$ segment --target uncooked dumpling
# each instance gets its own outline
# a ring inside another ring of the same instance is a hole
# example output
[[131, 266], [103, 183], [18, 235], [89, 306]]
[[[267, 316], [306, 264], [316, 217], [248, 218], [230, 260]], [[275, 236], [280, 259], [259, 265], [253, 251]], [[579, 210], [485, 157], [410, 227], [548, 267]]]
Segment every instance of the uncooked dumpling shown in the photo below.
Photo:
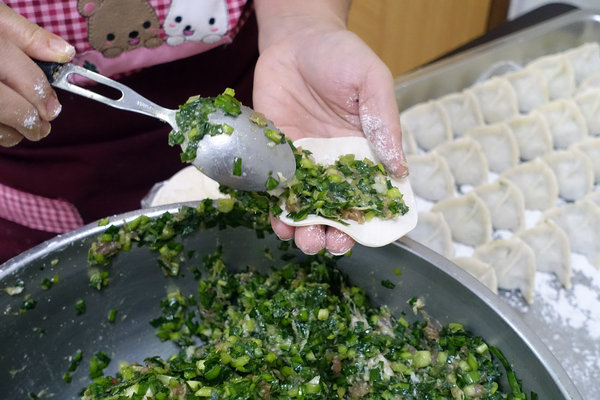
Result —
[[452, 134], [448, 117], [443, 109], [437, 102], [431, 101], [418, 104], [404, 111], [400, 115], [400, 119], [403, 132], [407, 132], [412, 136], [419, 147], [424, 150], [428, 151], [440, 144], [452, 139]]
[[418, 147], [414, 138], [410, 130], [403, 130], [402, 133], [402, 148], [405, 155], [412, 154], [416, 154], [418, 151]]
[[586, 154], [591, 161], [593, 166], [594, 174], [594, 183], [600, 183], [600, 137], [595, 137], [593, 138], [588, 138], [572, 145], [570, 148], [575, 148], [581, 151]]
[[584, 118], [590, 135], [596, 136], [600, 135], [600, 89], [591, 89], [574, 97], [575, 102], [579, 108]]
[[532, 249], [523, 241], [515, 236], [509, 239], [492, 241], [477, 247], [472, 256], [492, 266], [495, 270], [498, 282], [498, 288], [509, 290], [520, 290], [526, 301], [531, 304], [533, 301], [534, 281], [535, 275], [535, 255]]
[[479, 142], [470, 137], [462, 137], [443, 144], [437, 147], [434, 151], [442, 156], [446, 161], [457, 185], [469, 185], [478, 186], [487, 182], [488, 168], [487, 160]]
[[600, 73], [591, 76], [582, 81], [577, 88], [576, 94], [586, 93], [585, 92], [591, 89], [592, 90], [597, 88], [600, 89]]
[[571, 99], [565, 99], [552, 102], [536, 108], [547, 120], [555, 149], [565, 149], [570, 145], [587, 137], [588, 135], [588, 128], [584, 117], [576, 103]]
[[540, 159], [536, 159], [531, 161], [523, 163], [504, 172], [500, 177], [509, 180], [518, 187], [523, 195], [526, 209], [539, 210], [545, 210], [555, 205], [558, 199], [558, 184], [554, 173], [550, 167]]
[[513, 116], [518, 114], [517, 98], [514, 89], [506, 79], [498, 77], [493, 77], [466, 90], [472, 93], [477, 100], [484, 119], [486, 123], [493, 123], [505, 120]]
[[573, 69], [576, 83], [580, 83], [591, 76], [600, 73], [600, 48], [597, 42], [589, 42], [568, 50], [564, 52], [564, 54], [571, 64]]
[[437, 212], [421, 212], [418, 217], [418, 222], [415, 228], [407, 234], [408, 237], [428, 247], [442, 255], [448, 258], [452, 257], [454, 254], [454, 249], [452, 241], [451, 231], [442, 214]]
[[498, 124], [486, 125], [473, 128], [467, 131], [465, 135], [471, 137], [479, 142], [487, 160], [489, 169], [494, 172], [500, 173], [518, 164], [520, 155], [517, 142], [512, 132], [506, 123], [499, 123]]
[[451, 259], [451, 261], [472, 275], [491, 290], [493, 293], [497, 294], [498, 290], [498, 286], [496, 273], [493, 267], [482, 261], [472, 257], [460, 257]]
[[587, 258], [590, 263], [600, 269], [600, 207], [593, 202], [589, 198], [585, 198], [579, 201], [550, 209], [541, 218], [549, 219], [553, 221], [564, 230], [568, 237], [572, 251], [582, 254]]
[[430, 201], [438, 201], [453, 196], [455, 187], [454, 178], [444, 158], [435, 152], [425, 154], [418, 154], [408, 155], [407, 158], [413, 190], [416, 195]]
[[557, 151], [548, 154], [542, 158], [552, 169], [556, 178], [559, 190], [559, 196], [569, 201], [574, 201], [579, 199], [592, 190], [594, 179], [594, 171], [592, 162], [586, 154], [576, 148], [571, 148], [567, 150]]
[[[397, 187], [402, 195], [402, 199], [408, 208], [408, 212], [393, 219], [383, 219], [376, 217], [367, 222], [360, 224], [353, 220], [345, 220], [344, 223], [314, 215], [309, 215], [304, 219], [297, 221], [287, 217], [284, 212], [279, 218], [286, 224], [292, 226], [326, 225], [331, 226], [345, 233], [364, 246], [377, 247], [386, 245], [400, 238], [414, 228], [417, 223], [418, 213], [412, 189], [408, 178], [398, 179], [387, 176], [393, 187]], [[353, 154], [357, 160], [369, 159], [377, 162], [377, 158], [368, 141], [362, 137], [340, 137], [336, 138], [305, 138], [294, 141], [294, 145], [310, 151], [316, 164], [333, 165], [342, 155]]]
[[518, 187], [509, 180], [501, 178], [492, 183], [476, 188], [474, 192], [482, 199], [489, 211], [491, 216], [493, 228], [509, 230], [515, 232], [524, 227], [525, 217], [525, 208], [523, 195]]
[[492, 227], [490, 214], [487, 208], [483, 202], [478, 196], [472, 193], [456, 198], [450, 198], [439, 202], [432, 207], [431, 211], [442, 213], [452, 233], [453, 240], [471, 246], [476, 246], [491, 240]]
[[521, 115], [508, 120], [507, 123], [513, 134], [517, 142], [521, 160], [528, 161], [553, 151], [553, 147], [552, 138], [548, 124], [545, 118], [538, 112], [534, 111], [526, 115]]
[[590, 201], [600, 207], [600, 190], [596, 190], [594, 191], [589, 193], [581, 200], [586, 200]]
[[564, 54], [555, 54], [537, 58], [526, 66], [527, 69], [533, 69], [536, 73], [540, 73], [546, 80], [550, 100], [569, 97], [573, 94], [575, 86], [575, 77], [572, 65]]
[[455, 136], [461, 136], [470, 128], [483, 124], [483, 117], [479, 108], [479, 104], [471, 92], [462, 92], [460, 93], [453, 93], [438, 99], [438, 102], [445, 111], [449, 118], [452, 131]]
[[522, 113], [527, 113], [539, 106], [548, 102], [549, 98], [547, 84], [543, 75], [532, 69], [523, 69], [521, 70], [504, 76], [512, 86], [515, 91], [519, 110]]
[[550, 220], [543, 220], [534, 227], [519, 233], [518, 236], [529, 245], [536, 255], [536, 270], [555, 273], [558, 277], [563, 286], [567, 289], [571, 289], [571, 277], [572, 273], [571, 266], [571, 252], [568, 238], [565, 232], [556, 224]]

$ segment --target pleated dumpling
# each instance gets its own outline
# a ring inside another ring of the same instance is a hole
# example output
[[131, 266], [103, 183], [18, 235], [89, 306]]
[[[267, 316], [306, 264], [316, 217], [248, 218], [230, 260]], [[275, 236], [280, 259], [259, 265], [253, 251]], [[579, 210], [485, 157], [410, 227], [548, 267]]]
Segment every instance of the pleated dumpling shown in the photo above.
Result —
[[546, 104], [537, 108], [537, 109], [547, 120], [555, 149], [564, 149], [573, 143], [581, 140], [588, 136], [588, 131], [587, 124], [583, 115], [574, 100], [570, 99], [563, 99]]
[[491, 171], [499, 173], [518, 164], [520, 156], [518, 145], [514, 135], [509, 127], [506, 123], [496, 123], [498, 124], [487, 125], [476, 127], [467, 131], [465, 135], [470, 137], [479, 142], [487, 160], [488, 166]]
[[575, 87], [575, 77], [572, 65], [568, 58], [563, 54], [555, 54], [541, 57], [534, 60], [525, 67], [531, 69], [544, 76], [547, 86], [550, 100], [569, 97], [573, 94]]
[[477, 100], [485, 122], [490, 123], [500, 122], [518, 114], [518, 109], [517, 98], [514, 90], [510, 83], [505, 79], [500, 77], [494, 77], [465, 90], [472, 93]]
[[471, 246], [476, 246], [491, 240], [492, 227], [490, 214], [487, 208], [483, 202], [478, 196], [471, 192], [469, 194], [455, 198], [450, 198], [439, 202], [432, 207], [430, 211], [441, 213], [450, 228], [453, 240]]
[[420, 212], [418, 218], [418, 222], [415, 228], [407, 234], [408, 237], [428, 247], [442, 255], [448, 258], [452, 257], [454, 254], [454, 249], [452, 241], [451, 231], [442, 214], [435, 212]]
[[568, 50], [564, 52], [564, 54], [571, 64], [574, 73], [575, 81], [577, 84], [594, 75], [600, 73], [600, 46], [595, 42], [589, 42]]
[[526, 209], [537, 210], [545, 210], [556, 205], [558, 198], [558, 183], [553, 171], [545, 162], [540, 159], [534, 159], [534, 160], [520, 164], [502, 173], [500, 177], [508, 180], [515, 184], [520, 190], [523, 195]]
[[576, 95], [582, 94], [583, 93], [589, 90], [592, 90], [597, 88], [600, 89], [600, 72], [587, 78], [579, 84], [576, 91]]
[[552, 272], [556, 274], [563, 286], [567, 289], [571, 289], [571, 277], [572, 273], [571, 262], [571, 253], [569, 241], [565, 232], [556, 224], [550, 220], [543, 220], [533, 227], [519, 233], [518, 237], [522, 239], [533, 250], [536, 255], [536, 271]]
[[400, 115], [401, 126], [403, 132], [407, 132], [412, 136], [419, 147], [424, 150], [428, 151], [452, 138], [452, 134], [448, 117], [446, 113], [436, 101], [430, 101], [425, 103], [420, 103], [404, 111]]
[[600, 88], [593, 89], [590, 89], [582, 93], [575, 96], [574, 100], [584, 118], [590, 135], [596, 136], [600, 135]]
[[594, 191], [589, 193], [581, 200], [586, 200], [591, 202], [599, 207], [600, 207], [600, 190], [596, 190]]
[[415, 140], [413, 136], [411, 131], [407, 130], [403, 130], [402, 133], [402, 148], [405, 155], [418, 153], [418, 148]]
[[462, 92], [460, 93], [453, 93], [438, 99], [438, 102], [445, 111], [449, 118], [452, 131], [455, 136], [462, 136], [464, 132], [473, 127], [483, 124], [483, 117], [476, 98], [469, 92]]
[[575, 148], [581, 151], [586, 154], [591, 161], [593, 166], [594, 174], [594, 183], [600, 183], [600, 137], [590, 137], [574, 144], [569, 148]]
[[600, 207], [588, 198], [585, 198], [579, 201], [550, 209], [543, 214], [542, 218], [549, 219], [553, 221], [564, 230], [568, 237], [572, 252], [583, 254], [591, 264], [600, 269]]
[[424, 199], [432, 201], [437, 201], [454, 196], [455, 185], [453, 176], [444, 158], [435, 152], [425, 154], [415, 154], [407, 155], [407, 160], [410, 172], [410, 178], [412, 187], [415, 194]]
[[469, 185], [478, 186], [487, 182], [488, 168], [487, 160], [479, 142], [470, 137], [462, 137], [443, 144], [437, 147], [434, 151], [442, 156], [446, 161], [454, 178], [455, 184], [460, 185]]
[[481, 199], [489, 210], [493, 228], [498, 229], [509, 230], [515, 232], [519, 230], [524, 226], [525, 218], [525, 205], [523, 196], [519, 188], [509, 180], [501, 178], [492, 183], [478, 187], [474, 191]]
[[528, 303], [533, 303], [534, 282], [535, 274], [535, 255], [533, 251], [525, 242], [514, 236], [508, 239], [498, 240], [492, 241], [479, 246], [474, 250], [473, 257], [491, 265], [495, 270], [498, 282], [498, 288], [509, 290], [519, 289], [523, 296]]
[[457, 258], [450, 259], [457, 265], [472, 275], [491, 290], [492, 292], [497, 294], [498, 290], [498, 286], [496, 273], [493, 267], [483, 261], [470, 257], [457, 257]]
[[504, 76], [512, 86], [515, 92], [518, 104], [518, 108], [521, 113], [527, 113], [539, 106], [548, 102], [549, 98], [547, 84], [543, 75], [532, 69], [522, 69], [522, 70], [508, 74]]
[[594, 181], [594, 168], [592, 162], [586, 154], [576, 148], [572, 148], [565, 150], [552, 152], [544, 156], [543, 160], [550, 166], [554, 173], [557, 181], [559, 192], [559, 196], [568, 201], [574, 201], [579, 199], [592, 190]]
[[521, 115], [508, 120], [507, 123], [515, 138], [518, 146], [521, 160], [528, 161], [553, 151], [553, 147], [552, 138], [548, 124], [546, 120], [539, 112], [534, 111], [526, 115]]

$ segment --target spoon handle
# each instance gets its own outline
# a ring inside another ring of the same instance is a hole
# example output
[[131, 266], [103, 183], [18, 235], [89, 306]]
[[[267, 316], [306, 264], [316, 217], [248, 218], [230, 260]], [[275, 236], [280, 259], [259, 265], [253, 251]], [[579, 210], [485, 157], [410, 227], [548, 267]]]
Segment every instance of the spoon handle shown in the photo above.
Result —
[[[108, 105], [120, 109], [139, 113], [157, 118], [169, 124], [175, 130], [177, 130], [177, 125], [175, 117], [176, 111], [162, 107], [148, 100], [130, 88], [116, 81], [82, 67], [72, 64], [64, 64], [49, 62], [35, 60], [36, 64], [40, 67], [47, 77], [49, 82], [54, 86]], [[76, 79], [68, 79], [72, 75], [83, 77], [100, 84], [119, 91], [120, 97], [114, 99], [98, 93], [78, 85]]]

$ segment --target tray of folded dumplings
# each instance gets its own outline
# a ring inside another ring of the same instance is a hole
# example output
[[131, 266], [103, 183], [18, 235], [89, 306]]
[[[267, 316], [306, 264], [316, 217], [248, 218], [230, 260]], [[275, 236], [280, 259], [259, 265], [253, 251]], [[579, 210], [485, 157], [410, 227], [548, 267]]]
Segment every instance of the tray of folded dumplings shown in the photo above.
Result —
[[404, 150], [409, 163], [411, 184], [417, 199], [419, 222], [409, 236], [435, 250], [470, 272], [493, 291], [514, 306], [564, 364], [572, 379], [585, 387], [581, 392], [589, 398], [600, 398], [600, 389], [592, 383], [600, 379], [600, 23], [600, 12], [578, 10], [459, 54], [396, 79], [396, 96], [400, 108]]

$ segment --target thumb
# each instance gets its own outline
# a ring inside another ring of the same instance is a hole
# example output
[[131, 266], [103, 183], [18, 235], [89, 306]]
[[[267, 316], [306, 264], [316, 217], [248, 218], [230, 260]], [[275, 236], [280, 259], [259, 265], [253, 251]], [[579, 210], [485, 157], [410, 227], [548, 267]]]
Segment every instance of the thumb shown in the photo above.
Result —
[[75, 48], [58, 36], [44, 29], [15, 12], [5, 4], [0, 1], [0, 38], [13, 43], [17, 47], [30, 57], [45, 61], [60, 62], [62, 63], [67, 62], [75, 55]]
[[403, 178], [408, 176], [408, 169], [405, 155], [402, 149], [402, 135], [398, 108], [393, 87], [393, 77], [383, 62], [378, 70], [367, 75], [363, 88], [363, 92], [359, 96], [359, 116], [364, 135], [371, 144], [376, 155], [389, 173], [396, 178]]

